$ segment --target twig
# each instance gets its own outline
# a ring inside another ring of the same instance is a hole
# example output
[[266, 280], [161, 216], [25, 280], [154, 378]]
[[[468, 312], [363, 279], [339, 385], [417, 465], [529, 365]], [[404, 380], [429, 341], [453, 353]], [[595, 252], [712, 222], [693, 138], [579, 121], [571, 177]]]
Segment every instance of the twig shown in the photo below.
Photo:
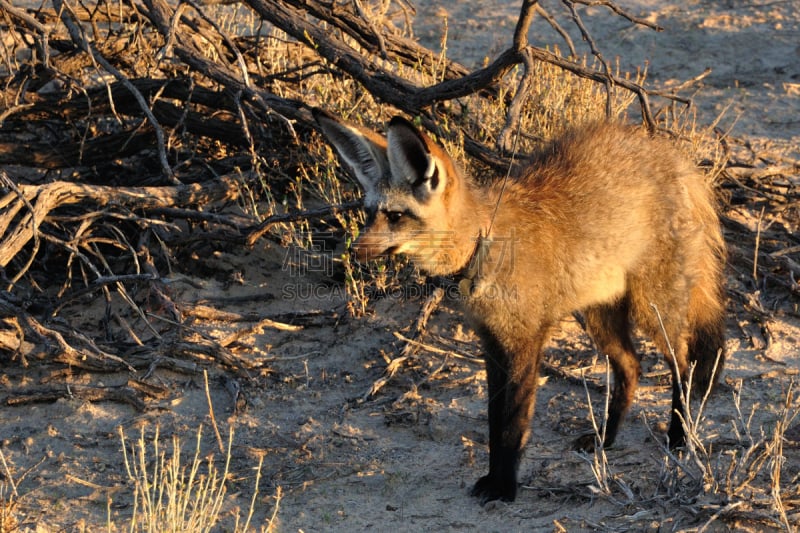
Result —
[[230, 38], [214, 20], [207, 16], [205, 12], [192, 0], [182, 0], [194, 8], [197, 13], [199, 13], [203, 20], [213, 27], [217, 33], [236, 57], [237, 63], [242, 77], [242, 81], [245, 87], [251, 87], [246, 61], [245, 60], [238, 48]]
[[403, 341], [407, 346], [410, 345], [415, 348], [419, 348], [435, 354], [454, 357], [460, 359], [466, 360], [470, 362], [476, 362], [476, 358], [468, 354], [461, 353], [451, 349], [447, 350], [416, 340], [407, 337], [398, 332], [393, 332], [393, 335], [399, 340]]
[[[255, 510], [256, 502], [259, 501], [258, 497], [259, 491], [258, 489], [261, 478], [264, 459], [264, 454], [259, 454], [259, 462], [256, 470], [256, 474], [254, 484], [253, 494], [251, 498], [247, 517], [242, 527], [241, 531], [250, 531], [250, 523]], [[273, 533], [272, 524], [278, 512], [281, 494], [281, 488], [279, 485], [276, 490], [276, 500], [273, 509], [273, 514], [268, 522], [267, 528], [266, 529], [267, 533]]]
[[244, 230], [245, 240], [248, 246], [253, 246], [269, 229], [273, 225], [278, 223], [293, 222], [304, 219], [311, 218], [317, 218], [334, 215], [342, 212], [346, 212], [360, 208], [363, 202], [359, 200], [337, 205], [320, 208], [299, 212], [280, 214], [270, 216], [256, 226]]
[[[401, 351], [401, 355], [391, 360], [384, 371], [383, 377], [374, 382], [372, 386], [364, 395], [365, 400], [373, 396], [392, 379], [395, 374], [404, 363], [415, 355], [419, 347], [426, 346], [417, 340], [423, 336], [426, 329], [428, 319], [441, 302], [445, 295], [445, 290], [441, 287], [436, 287], [432, 293], [430, 294], [421, 308], [414, 326], [413, 333], [413, 339], [408, 339], [406, 343]], [[396, 332], [395, 336], [399, 335], [403, 339], [407, 339]]]
[[372, 32], [378, 43], [381, 55], [383, 59], [388, 59], [388, 54], [384, 38], [382, 34], [372, 22], [368, 14], [364, 10], [360, 0], [352, 0], [354, 6], [357, 12], [362, 18]]
[[206, 369], [203, 370], [204, 384], [204, 388], [207, 401], [209, 414], [218, 444], [220, 453], [225, 453], [225, 447], [216, 420], [210, 393], [208, 377], [208, 373]]
[[[639, 99], [643, 120], [650, 131], [655, 131], [655, 125], [649, 101], [649, 91], [639, 84], [625, 78], [599, 72], [563, 58], [547, 50], [531, 46], [531, 52], [536, 59], [561, 68], [583, 78], [603, 83], [610, 80], [614, 85], [622, 87], [635, 94]], [[680, 101], [685, 100], [675, 95], [664, 94], [663, 97], [672, 100]]]
[[241, 328], [219, 341], [221, 345], [226, 347], [243, 337], [260, 331], [267, 327], [273, 328], [282, 331], [298, 331], [303, 329], [303, 327], [277, 322], [268, 318], [264, 318], [257, 323], [251, 326], [245, 328]]
[[562, 38], [565, 42], [570, 52], [570, 57], [575, 59], [579, 58], [573, 42], [569, 34], [548, 11], [539, 4], [537, 4], [536, 11]]
[[[614, 91], [614, 81], [611, 68], [609, 64], [605, 59], [597, 46], [588, 30], [585, 26], [580, 15], [575, 7], [575, 3], [571, 0], [561, 0], [570, 12], [574, 22], [579, 29], [584, 40], [589, 44], [591, 52], [602, 65], [605, 76], [604, 82], [606, 89], [606, 117], [610, 118], [612, 114], [612, 102]], [[654, 128], [650, 128], [651, 124], [648, 124], [649, 129], [653, 130]]]
[[[497, 145], [502, 151], [512, 154], [512, 158], [516, 156], [516, 148], [521, 122], [521, 115], [524, 107], [524, 103], [533, 84], [534, 68], [533, 57], [529, 48], [525, 48], [522, 52], [525, 68], [525, 72], [509, 107], [504, 127], [498, 135]], [[517, 134], [512, 142], [511, 136], [515, 130]]]
[[708, 530], [709, 526], [721, 516], [729, 512], [743, 504], [744, 502], [743, 500], [739, 500], [730, 503], [722, 507], [713, 514], [697, 531], [697, 533], [704, 533]]
[[290, 324], [279, 321], [269, 317], [262, 316], [258, 314], [245, 314], [223, 311], [210, 306], [202, 305], [196, 305], [190, 308], [184, 308], [185, 314], [198, 318], [206, 320], [212, 320], [229, 322], [242, 321], [253, 321], [258, 322], [260, 328], [266, 326], [286, 331], [298, 331], [304, 328], [300, 325]]
[[18, 496], [17, 487], [13, 478], [13, 476], [8, 465], [2, 450], [0, 450], [0, 460], [2, 463], [5, 473], [5, 479], [8, 480], [11, 486], [13, 495], [16, 499]]
[[763, 206], [758, 217], [756, 232], [753, 256], [753, 269], [752, 273], [753, 279], [756, 285], [758, 284], [758, 258], [763, 218], [765, 209]]
[[396, 373], [405, 362], [410, 359], [410, 356], [400, 356], [391, 360], [387, 365], [381, 377], [373, 383], [372, 387], [363, 395], [362, 399], [366, 400], [374, 396], [393, 378]]
[[[606, 388], [604, 396], [603, 417], [602, 424], [598, 425], [597, 418], [594, 412], [591, 396], [585, 379], [585, 375], [582, 371], [583, 382], [595, 444], [591, 460], [585, 458], [589, 463], [597, 485], [596, 489], [614, 502], [618, 503], [612, 496], [609, 481], [614, 479], [609, 467], [605, 449], [605, 440], [611, 393], [611, 367], [609, 359], [606, 354]], [[629, 499], [633, 496], [626, 493]]]
[[273, 512], [268, 521], [266, 529], [267, 533], [272, 533], [276, 530], [278, 525], [276, 521], [282, 497], [282, 487], [278, 486], [276, 489], [276, 493], [274, 498], [275, 502], [274, 505]]
[[[427, 323], [431, 315], [438, 307], [445, 295], [445, 290], [441, 287], [436, 287], [431, 294], [427, 297], [425, 302], [421, 308], [414, 325], [413, 339], [417, 340], [423, 336], [427, 328]], [[403, 355], [412, 355], [416, 352], [412, 349], [403, 348]]]
[[[179, 339], [167, 344], [164, 349], [170, 354], [181, 354], [205, 361], [209, 359], [223, 363], [239, 374], [249, 379], [251, 377], [247, 369], [257, 366], [251, 359], [237, 355], [214, 339], [207, 338], [194, 331], [200, 338], [193, 341]], [[148, 313], [149, 317], [177, 326], [187, 327], [161, 316]]]
[[604, 6], [608, 8], [616, 14], [638, 25], [647, 27], [659, 32], [663, 31], [663, 27], [659, 26], [656, 24], [647, 20], [632, 15], [627, 12], [614, 3], [609, 0], [572, 0], [576, 3], [588, 6]]

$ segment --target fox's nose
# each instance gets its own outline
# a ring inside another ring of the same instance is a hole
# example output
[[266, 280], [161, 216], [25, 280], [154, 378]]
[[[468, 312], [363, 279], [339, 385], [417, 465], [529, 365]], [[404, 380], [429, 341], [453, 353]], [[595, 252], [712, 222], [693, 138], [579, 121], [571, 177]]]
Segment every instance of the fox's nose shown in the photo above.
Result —
[[396, 248], [385, 238], [381, 236], [368, 233], [364, 233], [353, 244], [351, 249], [355, 256], [358, 262], [364, 264], [370, 261], [392, 254]]

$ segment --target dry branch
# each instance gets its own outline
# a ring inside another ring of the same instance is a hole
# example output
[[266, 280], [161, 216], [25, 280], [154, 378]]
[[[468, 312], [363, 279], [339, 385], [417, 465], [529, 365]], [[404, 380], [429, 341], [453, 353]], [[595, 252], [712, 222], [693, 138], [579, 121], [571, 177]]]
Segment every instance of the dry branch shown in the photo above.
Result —
[[167, 161], [164, 134], [158, 122], [153, 115], [147, 103], [141, 93], [131, 84], [126, 76], [109, 62], [85, 36], [81, 26], [76, 23], [70, 6], [61, 0], [53, 0], [53, 6], [60, 15], [62, 21], [68, 30], [73, 42], [83, 50], [88, 53], [92, 60], [98, 63], [128, 89], [139, 105], [142, 111], [153, 126], [158, 143], [158, 152], [162, 170], [171, 183], [179, 183], [175, 179]]
[[[213, 201], [236, 200], [238, 188], [233, 180], [221, 179], [208, 183], [170, 186], [166, 187], [114, 187], [91, 185], [60, 181], [49, 183], [41, 186], [17, 185], [14, 190], [8, 191], [0, 201], [0, 234], [4, 235], [0, 243], [0, 266], [6, 267], [38, 232], [40, 226], [51, 212], [60, 207], [88, 202], [93, 210], [110, 204], [123, 205], [132, 209], [164, 208], [179, 205], [192, 205], [205, 204]], [[8, 185], [13, 182], [3, 172], [0, 176]], [[24, 213], [21, 220], [17, 220], [20, 213]]]
[[[55, 352], [55, 360], [80, 368], [85, 368], [97, 371], [130, 371], [134, 368], [117, 356], [107, 352], [98, 347], [96, 343], [86, 336], [68, 327], [61, 325], [46, 326], [25, 310], [21, 302], [7, 293], [0, 293], [0, 316], [5, 318], [16, 317], [21, 331], [20, 337], [32, 341], [39, 341], [42, 346], [41, 352], [51, 351]], [[0, 347], [12, 353], [23, 347], [22, 341], [15, 349], [13, 345]], [[25, 353], [22, 357], [25, 364]]]
[[[544, 48], [528, 45], [527, 31], [531, 23], [538, 2], [534, 0], [524, 0], [519, 17], [512, 47], [501, 53], [489, 66], [455, 78], [450, 78], [430, 87], [418, 87], [370, 61], [365, 61], [361, 54], [304, 16], [304, 12], [289, 5], [311, 3], [302, 2], [247, 0], [255, 11], [299, 41], [311, 47], [327, 60], [357, 80], [374, 96], [412, 115], [417, 115], [437, 102], [459, 98], [494, 87], [508, 72], [512, 67], [525, 61], [522, 49], [528, 49], [536, 60], [552, 64], [578, 75], [601, 83], [617, 85], [636, 94], [642, 107], [643, 118], [648, 127], [654, 129], [647, 90], [639, 84], [614, 76], [606, 62], [602, 72], [582, 66], [577, 62], [557, 56]], [[602, 2], [635, 24], [653, 25], [629, 15], [611, 2]], [[337, 21], [324, 11], [314, 10], [313, 14], [337, 26]], [[352, 27], [358, 28], [355, 32], [361, 35], [369, 34], [368, 28], [351, 19]], [[602, 59], [601, 53], [591, 40], [594, 54]], [[584, 35], [590, 37], [584, 26]]]
[[207, 58], [203, 50], [199, 49], [192, 38], [192, 34], [177, 24], [173, 26], [172, 21], [178, 21], [183, 18], [163, 0], [144, 0], [148, 10], [146, 14], [153, 22], [158, 30], [166, 39], [178, 57], [188, 65], [231, 90], [242, 94], [244, 98], [266, 112], [274, 112], [294, 120], [300, 119], [310, 123], [311, 117], [308, 111], [302, 112], [303, 104], [299, 102], [278, 97], [266, 91], [257, 89], [249, 85], [246, 78], [242, 79], [238, 70], [229, 64], [214, 61]]
[[419, 313], [415, 322], [412, 334], [412, 338], [406, 338], [395, 331], [395, 336], [405, 342], [400, 355], [389, 362], [386, 367], [382, 376], [377, 380], [373, 384], [368, 391], [364, 394], [363, 399], [365, 400], [374, 396], [388, 383], [405, 363], [414, 356], [423, 345], [418, 341], [424, 336], [427, 329], [427, 323], [431, 315], [438, 307], [441, 302], [444, 298], [447, 290], [440, 286], [435, 288], [431, 294], [427, 297]]
[[436, 55], [416, 42], [399, 34], [395, 27], [378, 27], [367, 20], [363, 13], [359, 13], [331, 0], [286, 0], [287, 4], [320, 20], [330, 24], [356, 40], [363, 49], [371, 54], [380, 53], [383, 58], [401, 62], [406, 66], [430, 70], [443, 67], [445, 79], [455, 79], [463, 77], [469, 73], [468, 69], [457, 63], [447, 59], [442, 63]]
[[36, 403], [50, 403], [63, 398], [76, 398], [90, 402], [109, 401], [127, 403], [139, 411], [144, 411], [146, 407], [141, 389], [136, 389], [127, 385], [112, 387], [92, 387], [80, 385], [71, 385], [73, 386], [40, 388], [10, 395], [6, 397], [3, 403], [10, 406], [15, 406]]

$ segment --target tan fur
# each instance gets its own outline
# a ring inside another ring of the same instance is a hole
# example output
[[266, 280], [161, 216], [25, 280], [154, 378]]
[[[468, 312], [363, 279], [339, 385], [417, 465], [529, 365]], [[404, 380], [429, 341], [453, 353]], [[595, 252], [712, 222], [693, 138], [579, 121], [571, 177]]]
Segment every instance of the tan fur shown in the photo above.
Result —
[[[582, 311], [598, 348], [609, 355], [614, 369], [615, 383], [605, 445], [613, 443], [620, 420], [631, 403], [641, 370], [630, 338], [633, 321], [666, 353], [673, 372], [673, 411], [682, 410], [677, 382], [688, 382], [690, 362], [696, 362], [702, 392], [717, 379], [724, 356], [724, 308], [721, 270], [724, 263], [724, 244], [706, 180], [665, 140], [650, 138], [641, 131], [611, 123], [596, 123], [576, 129], [536, 153], [515, 179], [479, 187], [457, 167], [444, 150], [403, 120], [394, 119], [388, 128], [388, 141], [375, 141], [374, 136], [348, 137], [349, 127], [320, 112], [317, 120], [342, 156], [354, 169], [367, 193], [367, 210], [375, 214], [354, 247], [360, 260], [391, 253], [405, 253], [422, 269], [437, 275], [464, 274], [481, 234], [489, 242], [463, 299], [467, 313], [484, 342], [489, 383], [490, 469], [472, 491], [484, 500], [515, 498], [518, 456], [527, 439], [534, 404], [541, 349], [550, 327], [571, 312]], [[362, 155], [379, 153], [381, 174], [365, 172], [358, 162]], [[681, 445], [685, 434], [675, 411], [671, 414], [670, 443]], [[583, 437], [577, 445], [591, 449], [594, 437]], [[390, 219], [397, 212], [409, 213], [393, 223]], [[712, 366], [718, 356], [721, 364], [715, 373]]]

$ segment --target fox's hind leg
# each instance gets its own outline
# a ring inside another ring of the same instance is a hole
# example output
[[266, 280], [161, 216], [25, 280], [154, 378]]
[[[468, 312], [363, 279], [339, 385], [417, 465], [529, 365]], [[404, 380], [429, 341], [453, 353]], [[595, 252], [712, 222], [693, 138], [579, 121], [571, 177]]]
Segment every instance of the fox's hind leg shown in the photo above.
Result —
[[[595, 306], [583, 311], [587, 328], [601, 354], [608, 356], [614, 375], [614, 386], [606, 422], [604, 446], [611, 446], [615, 440], [621, 421], [633, 401], [641, 372], [640, 360], [635, 351], [631, 337], [631, 328], [628, 297], [624, 297], [613, 304]], [[580, 436], [575, 442], [575, 448], [591, 452], [595, 446], [595, 433]]]
[[666, 328], [669, 345], [663, 337], [659, 340], [656, 336], [656, 343], [665, 355], [671, 369], [672, 385], [672, 397], [670, 423], [668, 433], [668, 443], [670, 448], [682, 447], [686, 439], [683, 420], [687, 416], [683, 397], [686, 393], [689, 382], [688, 346], [685, 332], [681, 329]]
[[683, 420], [686, 416], [683, 397], [686, 393], [689, 382], [690, 367], [688, 353], [689, 327], [686, 315], [687, 302], [677, 295], [685, 295], [685, 291], [672, 291], [672, 299], [664, 298], [658, 299], [659, 294], [652, 294], [646, 309], [643, 305], [638, 308], [636, 314], [637, 322], [653, 341], [665, 357], [671, 370], [672, 396], [668, 441], [671, 448], [679, 447], [685, 445], [685, 433]]

